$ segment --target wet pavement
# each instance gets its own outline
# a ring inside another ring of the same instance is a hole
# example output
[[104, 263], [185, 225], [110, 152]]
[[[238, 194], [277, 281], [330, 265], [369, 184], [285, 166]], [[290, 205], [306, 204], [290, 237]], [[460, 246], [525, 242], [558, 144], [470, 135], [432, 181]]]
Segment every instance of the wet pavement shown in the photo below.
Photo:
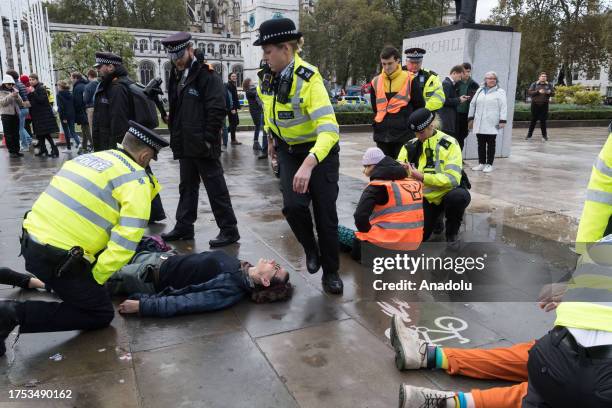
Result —
[[[550, 328], [555, 316], [540, 311], [534, 302], [422, 302], [374, 293], [369, 270], [341, 254], [341, 274], [346, 286], [342, 298], [323, 294], [319, 275], [307, 274], [303, 254], [281, 213], [281, 197], [278, 184], [265, 161], [257, 160], [249, 145], [250, 132], [238, 135], [244, 143], [221, 156], [242, 239], [225, 250], [243, 259], [274, 258], [287, 267], [296, 288], [294, 298], [287, 303], [258, 305], [245, 301], [232, 308], [218, 312], [165, 319], [116, 316], [110, 328], [88, 333], [71, 332], [22, 335], [0, 363], [0, 407], [358, 407], [396, 407], [398, 385], [403, 382], [429, 387], [466, 390], [505, 383], [446, 376], [443, 372], [423, 371], [401, 373], [396, 370], [387, 331], [391, 314], [400, 312], [407, 323], [418, 328], [423, 338], [446, 347], [490, 347], [505, 346], [539, 337]], [[607, 136], [605, 128], [551, 129], [551, 142], [523, 141], [519, 130], [515, 135], [511, 158], [496, 160], [493, 174], [467, 172], [472, 182], [472, 200], [461, 231], [464, 241], [497, 244], [504, 265], [515, 265], [507, 273], [533, 275], [547, 268], [568, 268], [575, 259], [568, 247], [574, 236], [592, 163]], [[17, 257], [21, 218], [69, 154], [62, 154], [60, 159], [39, 159], [28, 155], [22, 160], [9, 159], [5, 150], [0, 150], [0, 264], [23, 271], [23, 260]], [[352, 226], [352, 213], [365, 184], [359, 159], [371, 142], [369, 133], [342, 134], [340, 193], [337, 207], [341, 224]], [[153, 234], [171, 228], [178, 197], [178, 165], [166, 150], [152, 167], [164, 187], [162, 198], [170, 220], [151, 228]], [[182, 252], [208, 250], [207, 242], [218, 233], [202, 187], [195, 242], [176, 246]], [[10, 389], [40, 390], [71, 390], [71, 400], [10, 400]], [[0, 285], [0, 298], [48, 299], [52, 296], [38, 292], [24, 292]]]

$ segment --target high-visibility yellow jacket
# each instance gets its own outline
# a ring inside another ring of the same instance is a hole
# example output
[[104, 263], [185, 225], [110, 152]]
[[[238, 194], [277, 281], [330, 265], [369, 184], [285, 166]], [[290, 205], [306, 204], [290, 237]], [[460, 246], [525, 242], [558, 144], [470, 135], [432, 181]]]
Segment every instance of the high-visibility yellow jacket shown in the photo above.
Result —
[[[447, 193], [460, 184], [462, 175], [462, 154], [461, 149], [457, 141], [452, 137], [447, 135], [439, 130], [436, 130], [434, 135], [424, 141], [422, 151], [418, 160], [418, 170], [424, 174], [423, 187], [423, 193], [426, 200], [433, 204], [439, 205], [442, 199]], [[409, 141], [401, 150], [397, 159], [400, 162], [407, 163], [409, 159], [407, 146], [414, 144], [419, 140], [415, 138]]]
[[441, 80], [435, 72], [425, 69], [421, 69], [416, 75], [413, 82], [415, 85], [423, 89], [423, 96], [425, 100], [425, 108], [432, 112], [440, 109], [444, 106], [445, 96]]
[[612, 234], [610, 236], [588, 246], [585, 253], [581, 256], [576, 269], [560, 304], [557, 309], [557, 317], [555, 325], [573, 328], [612, 332]]
[[274, 133], [289, 145], [293, 145], [311, 142], [316, 142], [310, 150], [320, 163], [326, 157], [339, 140], [339, 129], [328, 93], [323, 83], [323, 79], [317, 68], [302, 60], [296, 52], [294, 57], [293, 78], [288, 103], [283, 104], [279, 102], [273, 92], [262, 92], [261, 81], [257, 89], [259, 95], [263, 103], [265, 129]]
[[611, 133], [594, 163], [587, 189], [586, 198], [578, 229], [576, 241], [576, 249], [578, 253], [582, 254], [586, 251], [586, 246], [596, 242], [604, 236], [604, 233], [612, 221], [612, 133]]
[[38, 198], [24, 221], [23, 225], [33, 239], [40, 243], [67, 250], [75, 246], [82, 247], [88, 260], [92, 263], [97, 259], [92, 272], [97, 282], [102, 284], [115, 272], [128, 263], [143, 235], [149, 219], [152, 198], [160, 191], [160, 186], [153, 176], [149, 176], [144, 169], [125, 153], [119, 150], [108, 150], [80, 156], [65, 163], [60, 170], [52, 179], [49, 186]]

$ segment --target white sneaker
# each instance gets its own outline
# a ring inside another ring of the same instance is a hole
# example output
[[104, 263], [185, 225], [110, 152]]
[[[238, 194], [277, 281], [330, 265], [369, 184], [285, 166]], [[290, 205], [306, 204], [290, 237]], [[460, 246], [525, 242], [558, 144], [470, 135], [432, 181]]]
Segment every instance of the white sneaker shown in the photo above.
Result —
[[493, 171], [493, 166], [489, 164], [487, 164], [482, 171], [484, 172], [482, 173], [489, 173]]
[[485, 165], [483, 164], [479, 164], [479, 165], [472, 168], [473, 171], [482, 171], [485, 167]]
[[419, 338], [418, 332], [405, 326], [399, 314], [394, 314], [391, 320], [390, 335], [391, 342], [396, 352], [395, 362], [398, 370], [418, 369], [427, 367], [427, 343]]
[[399, 397], [399, 408], [420, 408], [424, 407], [439, 408], [446, 408], [448, 400], [456, 397], [454, 392], [436, 390], [420, 387], [412, 386], [407, 384], [403, 384], [400, 386]]

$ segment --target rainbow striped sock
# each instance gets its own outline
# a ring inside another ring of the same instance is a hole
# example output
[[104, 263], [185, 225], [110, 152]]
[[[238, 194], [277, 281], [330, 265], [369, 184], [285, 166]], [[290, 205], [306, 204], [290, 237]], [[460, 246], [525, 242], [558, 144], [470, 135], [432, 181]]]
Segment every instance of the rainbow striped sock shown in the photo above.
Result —
[[448, 360], [444, 352], [442, 347], [436, 347], [436, 368], [447, 370], [448, 368]]
[[455, 407], [458, 408], [467, 408], [468, 406], [467, 401], [465, 397], [465, 393], [463, 392], [458, 392], [455, 397]]

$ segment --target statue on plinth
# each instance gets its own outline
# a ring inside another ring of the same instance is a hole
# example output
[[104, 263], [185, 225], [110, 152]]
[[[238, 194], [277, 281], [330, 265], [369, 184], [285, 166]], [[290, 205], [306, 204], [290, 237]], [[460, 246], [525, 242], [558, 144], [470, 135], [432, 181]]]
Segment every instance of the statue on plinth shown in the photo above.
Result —
[[465, 23], [469, 23], [474, 24], [476, 19], [476, 14], [477, 0], [455, 0], [456, 14], [456, 19], [453, 24]]

